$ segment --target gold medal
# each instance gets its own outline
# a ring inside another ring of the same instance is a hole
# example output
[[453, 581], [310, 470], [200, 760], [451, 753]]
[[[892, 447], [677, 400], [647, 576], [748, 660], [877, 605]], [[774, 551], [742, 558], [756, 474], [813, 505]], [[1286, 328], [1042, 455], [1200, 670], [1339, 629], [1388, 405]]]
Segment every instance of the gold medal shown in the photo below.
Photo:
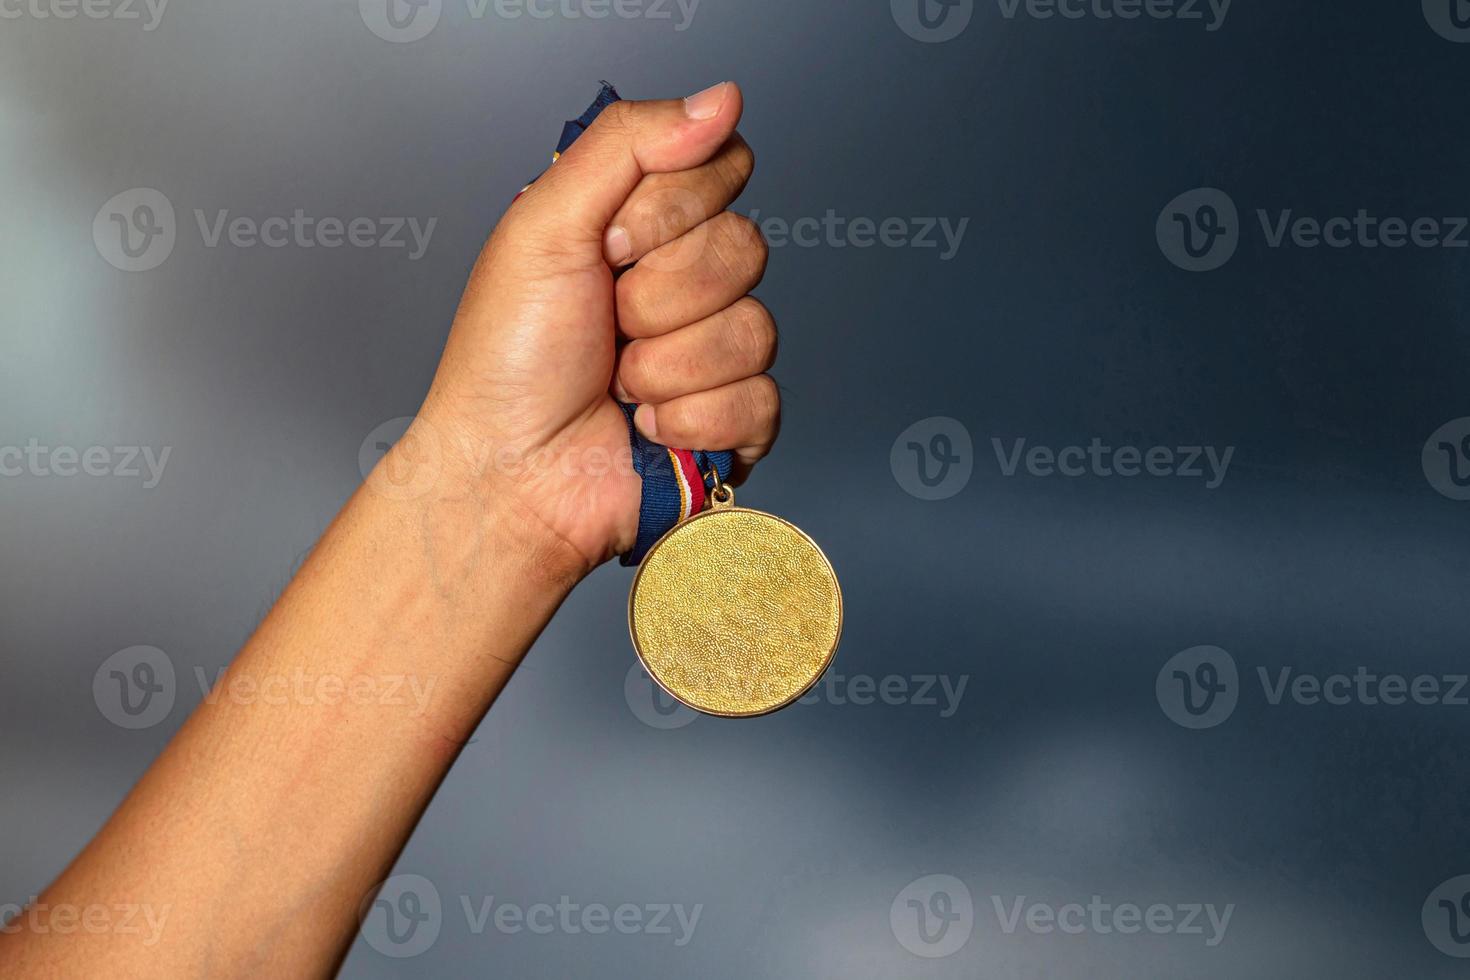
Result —
[[772, 712], [797, 700], [819, 680], [835, 655], [842, 627], [842, 598], [835, 572], [822, 550], [801, 529], [771, 514], [734, 506], [734, 492], [716, 478], [709, 508], [680, 522], [651, 547], [634, 580], [629, 601], [629, 626], [634, 646], [649, 675], [672, 697], [699, 712], [728, 717], [749, 717]]

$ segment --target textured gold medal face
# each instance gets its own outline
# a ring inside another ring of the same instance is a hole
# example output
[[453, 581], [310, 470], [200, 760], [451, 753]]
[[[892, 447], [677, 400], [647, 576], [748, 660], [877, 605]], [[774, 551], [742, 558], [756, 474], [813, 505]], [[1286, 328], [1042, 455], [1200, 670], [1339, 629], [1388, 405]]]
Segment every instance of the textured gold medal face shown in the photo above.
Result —
[[842, 599], [835, 573], [821, 549], [798, 528], [770, 514], [733, 506], [732, 498], [678, 524], [654, 545], [641, 564], [629, 600], [630, 632], [639, 657], [654, 680], [676, 700], [707, 714], [744, 718], [767, 713], [794, 702], [820, 678], [834, 657], [842, 626]]

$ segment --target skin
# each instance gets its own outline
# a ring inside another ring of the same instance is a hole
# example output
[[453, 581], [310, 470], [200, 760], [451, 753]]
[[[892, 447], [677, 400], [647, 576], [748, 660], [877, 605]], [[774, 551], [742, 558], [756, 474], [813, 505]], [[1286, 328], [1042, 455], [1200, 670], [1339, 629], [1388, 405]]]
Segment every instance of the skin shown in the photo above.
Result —
[[[768, 450], [778, 430], [779, 395], [768, 374], [776, 346], [771, 315], [748, 294], [764, 273], [766, 247], [749, 222], [725, 211], [749, 178], [754, 156], [735, 131], [743, 106], [738, 86], [724, 83], [686, 100], [616, 103], [509, 209], [476, 262], [434, 380], [412, 427], [351, 498], [225, 675], [95, 837], [34, 905], [0, 931], [0, 974], [9, 977], [317, 976], [333, 974], [353, 940], [362, 908], [388, 873], [439, 783], [526, 652], [569, 591], [596, 566], [633, 546], [641, 485], [630, 464], [626, 424], [614, 398], [641, 402], [636, 422], [647, 436], [668, 445], [737, 451], [737, 482]], [[119, 927], [124, 904], [144, 909], [162, 928], [99, 928], [102, 907]], [[406, 678], [393, 697], [390, 678]]]

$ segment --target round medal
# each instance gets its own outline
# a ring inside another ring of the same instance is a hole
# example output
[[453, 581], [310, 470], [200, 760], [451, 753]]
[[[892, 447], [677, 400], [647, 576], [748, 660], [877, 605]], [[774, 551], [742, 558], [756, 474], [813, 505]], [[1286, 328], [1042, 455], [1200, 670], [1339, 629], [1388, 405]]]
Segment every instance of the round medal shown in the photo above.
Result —
[[681, 522], [655, 543], [640, 565], [629, 600], [629, 625], [634, 647], [651, 677], [671, 696], [699, 712], [728, 717], [750, 717], [774, 711], [797, 700], [818, 681], [835, 656], [842, 625], [842, 598], [836, 575], [822, 550], [801, 530], [774, 515], [734, 506], [734, 492], [722, 484], [713, 491], [710, 508]]

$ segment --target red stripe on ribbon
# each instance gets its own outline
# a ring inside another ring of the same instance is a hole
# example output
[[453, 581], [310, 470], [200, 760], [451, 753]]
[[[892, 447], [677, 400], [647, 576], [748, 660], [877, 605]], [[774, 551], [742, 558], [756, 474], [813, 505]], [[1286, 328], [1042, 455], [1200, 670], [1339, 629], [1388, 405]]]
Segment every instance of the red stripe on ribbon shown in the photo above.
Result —
[[687, 516], [692, 516], [699, 513], [703, 510], [705, 502], [705, 495], [704, 476], [699, 470], [692, 451], [679, 449], [671, 450], [677, 459], [685, 481], [689, 489], [690, 510]]

